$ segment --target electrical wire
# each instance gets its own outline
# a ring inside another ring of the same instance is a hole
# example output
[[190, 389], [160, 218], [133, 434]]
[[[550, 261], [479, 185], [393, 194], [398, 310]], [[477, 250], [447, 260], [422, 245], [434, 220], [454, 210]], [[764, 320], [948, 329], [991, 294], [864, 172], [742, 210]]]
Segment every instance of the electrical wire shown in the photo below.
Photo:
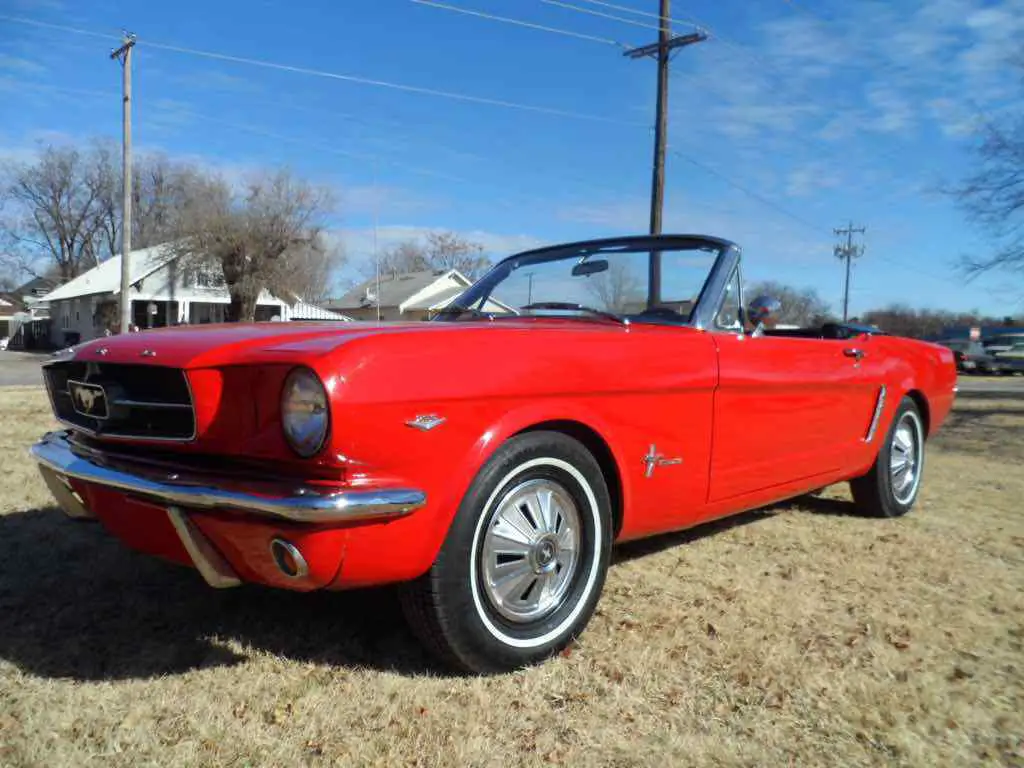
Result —
[[[154, 49], [275, 70], [341, 81], [488, 106], [493, 106], [527, 112], [615, 125], [649, 128], [649, 124], [635, 121], [627, 121], [606, 116], [510, 101], [501, 99], [417, 86], [275, 62], [164, 43], [139, 37], [136, 44]], [[17, 17], [0, 15], [0, 19], [36, 26], [116, 40], [122, 39], [118, 36]]]
[[[630, 7], [607, 2], [603, 0], [578, 0], [589, 4], [616, 10], [622, 12], [631, 13], [639, 16], [658, 19], [659, 23], [663, 17], [658, 13], [654, 13]], [[685, 24], [696, 28], [700, 30], [707, 31], [707, 27], [693, 19], [667, 17], [670, 24]]]
[[[818, 235], [831, 234], [830, 230], [815, 223], [793, 212], [758, 193], [735, 181], [729, 176], [694, 158], [668, 147], [668, 151], [675, 156], [688, 162], [698, 167], [752, 198], [796, 222]], [[911, 271], [918, 275], [946, 284], [959, 281], [954, 276], [944, 277], [924, 271], [919, 268], [898, 261], [883, 254], [872, 254], [878, 259], [898, 268]]]
[[557, 0], [538, 0], [542, 3], [562, 8], [566, 10], [578, 12], [596, 17], [608, 19], [650, 30], [661, 31], [658, 25], [628, 19], [610, 14], [581, 7]]
[[451, 11], [485, 19], [496, 21], [584, 40], [597, 42], [627, 49], [630, 48], [626, 44], [610, 39], [524, 21], [507, 17], [499, 16], [483, 12], [446, 4], [432, 0], [410, 0], [416, 4]]

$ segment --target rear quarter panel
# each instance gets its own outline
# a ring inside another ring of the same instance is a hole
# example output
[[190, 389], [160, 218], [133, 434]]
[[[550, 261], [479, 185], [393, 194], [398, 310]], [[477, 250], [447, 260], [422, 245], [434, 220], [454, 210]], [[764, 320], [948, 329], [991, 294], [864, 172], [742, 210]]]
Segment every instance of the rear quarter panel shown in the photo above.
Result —
[[[923, 404], [929, 438], [942, 427], [952, 408], [956, 391], [957, 373], [954, 355], [950, 349], [939, 345], [905, 338], [886, 336], [871, 336], [863, 345], [869, 356], [866, 360], [865, 374], [876, 380], [879, 387], [886, 385], [887, 395], [885, 405], [879, 421], [877, 435], [885, 435], [903, 397], [912, 394]], [[880, 438], [876, 436], [874, 443], [866, 444], [858, 464], [857, 475], [866, 470], [876, 458]]]

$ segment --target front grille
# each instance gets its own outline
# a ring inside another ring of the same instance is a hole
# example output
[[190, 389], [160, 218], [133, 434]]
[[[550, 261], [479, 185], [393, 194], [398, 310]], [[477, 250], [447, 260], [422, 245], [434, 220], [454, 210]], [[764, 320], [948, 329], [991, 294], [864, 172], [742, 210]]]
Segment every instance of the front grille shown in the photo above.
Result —
[[59, 420], [98, 436], [186, 441], [195, 437], [195, 413], [184, 370], [158, 366], [68, 361], [48, 365], [43, 370], [56, 415]]

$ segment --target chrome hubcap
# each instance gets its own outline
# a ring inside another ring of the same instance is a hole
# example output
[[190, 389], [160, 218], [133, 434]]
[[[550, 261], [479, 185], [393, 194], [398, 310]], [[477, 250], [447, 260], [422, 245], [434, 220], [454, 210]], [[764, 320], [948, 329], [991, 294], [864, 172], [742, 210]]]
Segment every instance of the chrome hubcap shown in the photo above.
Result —
[[497, 505], [487, 525], [481, 560], [481, 579], [488, 602], [502, 616], [515, 624], [535, 621], [551, 613], [559, 606], [570, 587], [577, 569], [580, 545], [580, 515], [574, 499], [562, 485], [550, 479], [527, 480], [512, 488]]
[[897, 501], [902, 504], [906, 504], [914, 497], [919, 483], [921, 451], [919, 425], [911, 413], [905, 413], [894, 430], [890, 454], [890, 475], [892, 491]]

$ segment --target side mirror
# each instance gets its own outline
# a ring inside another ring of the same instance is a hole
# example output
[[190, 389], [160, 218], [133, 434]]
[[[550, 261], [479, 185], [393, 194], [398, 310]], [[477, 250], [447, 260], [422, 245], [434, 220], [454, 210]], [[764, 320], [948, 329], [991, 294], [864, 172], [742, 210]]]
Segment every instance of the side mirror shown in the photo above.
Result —
[[776, 317], [781, 313], [782, 305], [778, 298], [762, 295], [751, 301], [746, 311], [746, 318], [749, 323], [754, 326], [752, 336], [758, 336], [763, 335], [765, 322], [771, 318]]

